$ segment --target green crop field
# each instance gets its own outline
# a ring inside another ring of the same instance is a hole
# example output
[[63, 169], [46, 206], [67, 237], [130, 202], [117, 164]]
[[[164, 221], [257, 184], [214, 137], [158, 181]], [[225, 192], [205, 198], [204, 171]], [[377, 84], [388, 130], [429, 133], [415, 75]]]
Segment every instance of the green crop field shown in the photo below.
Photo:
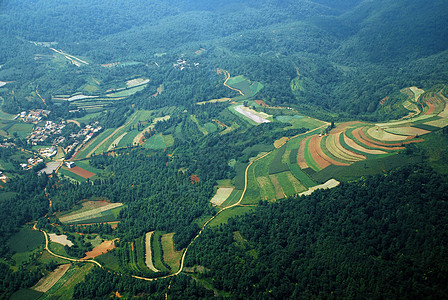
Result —
[[221, 213], [213, 220], [209, 223], [210, 228], [211, 227], [218, 226], [222, 224], [226, 224], [230, 218], [246, 214], [251, 212], [256, 208], [252, 207], [246, 207], [248, 206], [238, 207], [238, 206], [226, 210]]
[[241, 190], [234, 189], [230, 196], [226, 199], [221, 206], [222, 207], [226, 207], [234, 204], [238, 202], [241, 197], [243, 191]]
[[152, 249], [153, 261], [154, 265], [158, 270], [166, 272], [169, 271], [165, 266], [162, 261], [162, 246], [160, 242], [160, 238], [165, 233], [160, 231], [155, 231], [152, 236], [151, 239], [151, 245]]
[[291, 172], [296, 178], [304, 187], [309, 188], [318, 184], [312, 180], [308, 175], [304, 173], [297, 163], [295, 164], [290, 164], [289, 167]]
[[115, 251], [109, 251], [95, 258], [104, 268], [109, 269], [113, 271], [118, 272], [120, 271], [120, 261], [119, 257], [115, 254]]
[[133, 131], [130, 131], [122, 138], [118, 144], [118, 147], [123, 147], [132, 146], [134, 142], [134, 139], [140, 132], [136, 130], [131, 130]]
[[94, 265], [90, 263], [79, 265], [72, 265], [68, 271], [64, 274], [52, 288], [45, 293], [44, 297], [39, 299], [58, 299], [63, 300], [67, 299], [72, 299], [74, 289], [76, 284], [77, 284], [84, 280], [85, 276], [94, 268]]
[[246, 97], [252, 97], [256, 95], [264, 86], [261, 83], [257, 82], [252, 82], [248, 79], [241, 75], [238, 76], [229, 78], [229, 79], [226, 84], [233, 88], [240, 90]]
[[40, 298], [45, 293], [40, 292], [30, 289], [20, 289], [12, 295], [11, 296], [10, 300], [36, 300]]
[[412, 157], [400, 154], [389, 154], [388, 156], [376, 159], [372, 159], [356, 162], [349, 166], [338, 166], [332, 165], [316, 173], [312, 176], [315, 181], [324, 182], [333, 178], [339, 181], [348, 181], [353, 180], [362, 176], [375, 175], [373, 174], [383, 173], [394, 168], [421, 162], [422, 157]]
[[40, 231], [34, 230], [25, 227], [11, 237], [8, 242], [8, 245], [11, 251], [16, 252], [25, 252], [30, 251], [35, 249], [41, 245], [43, 245], [45, 241], [44, 236]]
[[174, 139], [172, 135], [168, 135], [164, 136], [163, 134], [157, 134], [152, 136], [145, 142], [144, 146], [145, 148], [154, 149], [162, 149], [167, 148], [173, 145], [174, 143]]
[[95, 138], [82, 148], [76, 156], [76, 159], [83, 159], [87, 157], [87, 155], [105, 139], [115, 130], [112, 128], [108, 128], [101, 133]]

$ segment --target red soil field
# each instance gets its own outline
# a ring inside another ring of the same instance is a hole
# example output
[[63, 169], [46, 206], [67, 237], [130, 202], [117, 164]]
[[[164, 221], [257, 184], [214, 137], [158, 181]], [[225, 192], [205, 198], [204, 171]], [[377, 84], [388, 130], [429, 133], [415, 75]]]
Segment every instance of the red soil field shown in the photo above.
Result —
[[298, 165], [299, 165], [301, 169], [305, 169], [309, 167], [306, 162], [305, 159], [305, 145], [307, 140], [311, 138], [310, 137], [306, 137], [308, 138], [305, 138], [300, 142], [298, 154], [297, 159]]
[[72, 171], [71, 172], [80, 176], [87, 179], [95, 175], [95, 174], [82, 168], [78, 166], [76, 166], [68, 170]]
[[324, 159], [331, 164], [339, 166], [348, 166], [351, 164], [339, 162], [331, 158], [326, 154], [323, 152], [322, 147], [322, 137], [315, 136], [316, 140], [316, 145], [317, 153]]
[[268, 105], [262, 100], [255, 100], [255, 102], [259, 105], [260, 105], [264, 107], [268, 107]]
[[352, 125], [359, 124], [363, 122], [357, 121], [349, 121], [351, 122], [346, 122], [338, 125], [337, 127], [333, 128], [330, 132], [330, 134], [335, 134], [341, 132], [345, 132], [347, 128], [351, 126]]
[[310, 152], [312, 157], [321, 169], [323, 169], [332, 164], [328, 161], [322, 156], [321, 156], [319, 152], [323, 153], [321, 149], [320, 148], [320, 141], [321, 139], [316, 135], [311, 139], [310, 144]]
[[86, 252], [85, 257], [81, 259], [83, 260], [92, 259], [109, 251], [115, 248], [115, 244], [114, 241], [103, 241], [99, 246], [95, 247], [92, 251]]

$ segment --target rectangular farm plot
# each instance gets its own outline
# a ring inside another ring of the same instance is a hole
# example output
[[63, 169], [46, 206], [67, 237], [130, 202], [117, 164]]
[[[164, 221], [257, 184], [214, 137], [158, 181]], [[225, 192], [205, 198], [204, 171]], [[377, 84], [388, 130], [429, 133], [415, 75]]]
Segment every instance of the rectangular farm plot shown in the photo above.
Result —
[[[106, 221], [107, 217], [110, 221], [116, 220], [116, 216], [117, 212], [113, 210], [122, 209], [123, 203], [109, 203], [103, 201], [104, 205], [100, 207], [89, 209], [84, 207], [83, 209], [74, 212], [60, 217], [59, 218], [62, 223], [70, 224], [91, 223], [95, 223], [95, 221], [101, 222], [101, 219], [104, 219]], [[98, 201], [89, 201], [92, 202], [100, 202]]]
[[226, 201], [229, 196], [230, 196], [234, 189], [233, 187], [231, 188], [219, 188], [214, 196], [210, 201], [212, 203], [218, 206], [219, 206]]
[[287, 171], [289, 172], [285, 172], [277, 174], [275, 176], [280, 184], [286, 196], [289, 196], [297, 194], [306, 190], [306, 188], [293, 176], [291, 172]]
[[58, 266], [53, 272], [52, 272], [46, 276], [41, 279], [32, 289], [44, 293], [48, 291], [67, 271], [70, 268], [71, 264], [66, 264]]
[[182, 255], [183, 251], [176, 251], [174, 247], [173, 238], [173, 237], [175, 233], [168, 233], [170, 234], [166, 234], [162, 235], [161, 239], [161, 243], [163, 251], [163, 258], [165, 263], [170, 267], [172, 271], [176, 271], [178, 270], [180, 266], [180, 262]]
[[248, 118], [258, 124], [272, 122], [267, 119], [266, 118], [270, 115], [261, 115], [261, 113], [255, 112], [255, 111], [245, 107], [243, 105], [239, 105], [234, 108], [236, 112]]
[[66, 170], [70, 172], [71, 172], [81, 177], [86, 179], [95, 176], [95, 174], [82, 168], [78, 166], [76, 166], [69, 169]]

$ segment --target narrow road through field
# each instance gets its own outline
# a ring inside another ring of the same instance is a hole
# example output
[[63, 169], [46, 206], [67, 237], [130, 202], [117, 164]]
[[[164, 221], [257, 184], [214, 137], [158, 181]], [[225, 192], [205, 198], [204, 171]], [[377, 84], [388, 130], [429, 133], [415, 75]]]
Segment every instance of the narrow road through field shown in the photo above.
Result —
[[[250, 162], [246, 168], [245, 173], [245, 184], [244, 189], [242, 194], [237, 202], [220, 210], [206, 222], [204, 224], [201, 229], [198, 233], [191, 241], [185, 249], [182, 255], [178, 271], [172, 274], [161, 277], [149, 278], [133, 275], [130, 276], [134, 278], [147, 281], [155, 281], [161, 279], [165, 279], [179, 275], [183, 271], [184, 267], [184, 263], [186, 255], [189, 249], [206, 228], [208, 224], [214, 220], [218, 215], [227, 210], [237, 206], [243, 206], [241, 207], [252, 206], [258, 206], [256, 205], [249, 205], [241, 204], [247, 190], [248, 184], [248, 172], [252, 164], [266, 157], [275, 150], [272, 150]], [[102, 268], [103, 268], [101, 264], [96, 261], [92, 260], [86, 260], [74, 259], [55, 254], [49, 249], [48, 244], [48, 236], [46, 232], [42, 230], [39, 230], [44, 233], [46, 242], [45, 249], [52, 255], [59, 258], [64, 259], [71, 261], [78, 262], [88, 262], [93, 263]], [[320, 127], [295, 136], [293, 138], [310, 133], [324, 127], [329, 125], [327, 124]], [[32, 228], [37, 230], [37, 227]]]
[[230, 75], [228, 71], [223, 70], [225, 74], [226, 78], [225, 83], [224, 81], [223, 85], [230, 89], [234, 90], [238, 92], [242, 95], [245, 96], [245, 94], [240, 90], [232, 87], [227, 84], [227, 82], [230, 78]]
[[43, 230], [38, 229], [44, 234], [45, 238], [45, 250], [46, 250], [53, 256], [63, 259], [75, 262], [88, 262], [93, 263], [102, 268], [102, 265], [96, 261], [94, 260], [87, 260], [75, 259], [66, 257], [53, 253], [49, 248], [48, 243], [49, 245], [49, 241], [48, 234]]

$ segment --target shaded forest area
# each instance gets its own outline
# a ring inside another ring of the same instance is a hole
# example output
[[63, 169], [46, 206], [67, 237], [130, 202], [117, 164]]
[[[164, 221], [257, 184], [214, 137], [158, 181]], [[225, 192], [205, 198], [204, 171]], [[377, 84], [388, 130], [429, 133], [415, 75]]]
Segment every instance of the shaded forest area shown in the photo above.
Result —
[[256, 299], [267, 298], [285, 299], [336, 298], [423, 298], [427, 297], [446, 298], [448, 294], [446, 283], [448, 276], [448, 266], [446, 261], [448, 236], [448, 187], [445, 180], [430, 168], [414, 166], [367, 178], [326, 191], [318, 191], [307, 197], [294, 197], [272, 204], [263, 205], [256, 212], [232, 221], [218, 229], [208, 229], [197, 243], [193, 245], [186, 260], [188, 266], [201, 265], [210, 271], [201, 276], [212, 281], [215, 288], [231, 292], [235, 297]]

